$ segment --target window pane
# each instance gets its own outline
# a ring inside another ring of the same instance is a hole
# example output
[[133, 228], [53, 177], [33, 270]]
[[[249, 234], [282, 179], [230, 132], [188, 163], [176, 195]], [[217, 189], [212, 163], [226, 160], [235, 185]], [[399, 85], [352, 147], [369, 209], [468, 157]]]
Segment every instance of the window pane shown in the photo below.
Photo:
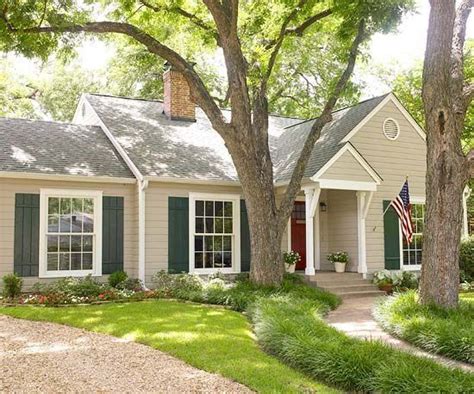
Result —
[[223, 233], [223, 223], [224, 219], [220, 218], [216, 218], [215, 221], [215, 233]]
[[71, 256], [71, 270], [81, 270], [81, 253], [72, 253]]
[[415, 259], [415, 251], [411, 250], [410, 249], [409, 255], [410, 261], [410, 265], [412, 265], [416, 264]]
[[56, 215], [48, 215], [48, 232], [59, 232], [59, 215], [55, 214]]
[[69, 270], [70, 268], [70, 254], [68, 253], [60, 253], [59, 270]]
[[83, 232], [86, 233], [90, 233], [94, 232], [94, 223], [93, 214], [84, 214], [82, 219], [83, 221]]
[[92, 268], [92, 253], [83, 253], [82, 256], [83, 261], [82, 265], [82, 269], [85, 270], [91, 270]]
[[74, 252], [80, 252], [81, 250], [82, 237], [79, 235], [75, 235], [71, 237], [71, 251]]
[[416, 228], [415, 232], [419, 233], [423, 233], [424, 225], [424, 220], [422, 219], [417, 219], [416, 222]]
[[229, 251], [233, 250], [231, 248], [232, 243], [231, 240], [231, 236], [224, 236], [223, 239], [223, 250], [225, 251]]
[[226, 218], [224, 221], [224, 232], [227, 233], [232, 233], [232, 219], [230, 218]]
[[47, 270], [50, 271], [54, 271], [58, 270], [58, 254], [54, 253], [48, 253], [47, 258]]
[[408, 251], [404, 251], [403, 254], [403, 263], [404, 265], [408, 265], [409, 263]]
[[214, 267], [217, 268], [221, 268], [222, 266], [222, 259], [223, 257], [221, 252], [217, 252], [215, 253], [214, 254]]
[[232, 216], [233, 211], [232, 206], [232, 202], [224, 202], [224, 215], [227, 217], [232, 217], [233, 215]]
[[231, 252], [224, 252], [223, 255], [223, 266], [227, 268], [233, 267], [232, 266], [232, 256]]
[[212, 218], [207, 218], [206, 216], [205, 223], [205, 227], [206, 225], [205, 232], [208, 233], [214, 233], [214, 219]]
[[216, 217], [223, 216], [223, 202], [221, 201], [216, 201], [215, 204], [215, 215]]
[[59, 198], [49, 197], [48, 200], [48, 214], [59, 214]]
[[194, 248], [196, 252], [205, 250], [204, 249], [204, 243], [203, 236], [195, 236], [195, 248]]
[[93, 236], [89, 235], [84, 235], [83, 238], [83, 251], [88, 252], [90, 251], [91, 253], [93, 250]]
[[206, 201], [205, 204], [205, 212], [206, 216], [214, 216], [214, 202], [212, 201]]
[[60, 201], [60, 232], [70, 232], [71, 230], [71, 199], [69, 198], [61, 198]]
[[211, 252], [206, 252], [205, 254], [205, 258], [204, 267], [207, 268], [213, 268], [213, 253]]
[[70, 238], [72, 238], [68, 235], [61, 235], [59, 238], [59, 250], [62, 252], [69, 252], [70, 250]]
[[203, 253], [195, 253], [195, 268], [203, 268], [204, 261], [204, 257]]
[[94, 200], [91, 198], [86, 198], [82, 200], [84, 205], [83, 211], [86, 215], [87, 214], [93, 215], [94, 211]]
[[71, 231], [74, 232], [82, 232], [82, 225], [83, 217], [82, 213], [83, 207], [83, 199], [77, 198], [73, 198], [72, 201], [72, 215], [71, 213], [72, 221], [72, 226]]
[[419, 250], [416, 255], [417, 260], [416, 264], [421, 264], [422, 262], [422, 252], [423, 251]]
[[197, 200], [195, 204], [196, 204], [195, 209], [195, 216], [204, 216], [204, 202], [205, 201]]
[[204, 233], [204, 219], [202, 218], [196, 218], [195, 227], [196, 227], [195, 230], [196, 233]]
[[58, 252], [59, 237], [55, 235], [50, 235], [48, 236], [47, 237], [47, 248], [48, 252]]
[[222, 251], [223, 249], [223, 241], [221, 236], [215, 236], [214, 239], [214, 251]]
[[205, 250], [208, 251], [213, 251], [213, 237], [211, 236], [206, 236], [205, 239]]

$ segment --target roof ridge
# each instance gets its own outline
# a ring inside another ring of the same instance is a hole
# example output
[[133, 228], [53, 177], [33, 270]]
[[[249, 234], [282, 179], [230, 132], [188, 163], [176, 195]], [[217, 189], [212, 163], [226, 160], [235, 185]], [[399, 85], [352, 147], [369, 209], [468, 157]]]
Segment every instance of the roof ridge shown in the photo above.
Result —
[[[390, 92], [377, 96], [372, 97], [361, 101], [355, 104], [351, 105], [332, 111], [331, 114], [333, 114], [352, 108], [370, 101], [378, 99], [384, 97], [388, 96], [388, 95], [393, 93], [391, 90]], [[311, 121], [318, 119], [318, 117], [312, 117], [314, 118], [307, 119], [302, 121], [302, 122], [291, 125], [285, 126], [283, 129], [285, 130], [302, 124]]]
[[163, 100], [153, 99], [142, 98], [136, 97], [132, 97], [113, 95], [109, 94], [93, 93], [83, 93], [86, 95], [92, 96], [96, 96], [112, 98], [116, 98], [128, 100], [133, 100], [151, 102], [156, 102], [163, 103]]
[[50, 120], [39, 119], [19, 118], [10, 117], [4, 116], [0, 116], [0, 121], [7, 121], [28, 122], [37, 122], [53, 124], [59, 125], [70, 126], [82, 127], [93, 128], [100, 128], [100, 126], [95, 125], [91, 125], [81, 124], [69, 122]]

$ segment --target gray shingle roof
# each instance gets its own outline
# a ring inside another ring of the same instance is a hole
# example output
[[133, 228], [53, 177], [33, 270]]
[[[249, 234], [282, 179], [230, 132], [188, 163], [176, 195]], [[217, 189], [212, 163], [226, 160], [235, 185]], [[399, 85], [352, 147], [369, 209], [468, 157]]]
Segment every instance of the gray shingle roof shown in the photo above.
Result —
[[[318, 140], [315, 145], [305, 171], [305, 177], [310, 177], [317, 173], [345, 144], [340, 142], [388, 95], [376, 97], [362, 102], [354, 106], [339, 110], [333, 113], [333, 120], [324, 127]], [[276, 153], [273, 158], [275, 169], [275, 181], [280, 182], [289, 180], [306, 138], [315, 120], [313, 119], [288, 127], [280, 137], [277, 142]]]
[[[173, 120], [168, 120], [163, 113], [163, 105], [161, 101], [139, 100], [90, 94], [85, 96], [100, 118], [118, 141], [142, 174], [146, 176], [209, 180], [237, 181], [237, 174], [229, 154], [222, 139], [213, 128], [202, 110], [196, 109], [196, 122], [189, 122]], [[284, 127], [302, 121], [297, 119], [272, 116], [270, 120], [270, 144], [275, 145], [280, 134], [284, 131]], [[224, 115], [229, 115], [227, 110]]]
[[63, 123], [33, 120], [0, 118], [0, 171], [38, 173], [45, 174], [95, 176], [123, 177], [134, 178], [132, 174], [103, 132], [100, 127], [90, 126], [83, 126]]
[[[237, 181], [236, 171], [222, 139], [214, 130], [202, 110], [196, 109], [196, 122], [184, 122], [167, 119], [163, 113], [163, 104], [159, 101], [140, 100], [98, 95], [86, 95], [87, 99], [107, 127], [117, 139], [143, 175], [176, 178]], [[310, 130], [314, 120], [302, 121], [298, 119], [275, 116], [270, 116], [269, 141], [275, 168], [275, 181], [280, 182], [289, 179], [306, 137]], [[305, 173], [307, 177], [314, 175], [342, 146], [339, 142], [387, 96], [383, 95], [360, 103], [354, 106], [334, 112], [333, 121], [324, 127], [320, 139], [316, 144]], [[228, 112], [223, 112], [228, 117]]]

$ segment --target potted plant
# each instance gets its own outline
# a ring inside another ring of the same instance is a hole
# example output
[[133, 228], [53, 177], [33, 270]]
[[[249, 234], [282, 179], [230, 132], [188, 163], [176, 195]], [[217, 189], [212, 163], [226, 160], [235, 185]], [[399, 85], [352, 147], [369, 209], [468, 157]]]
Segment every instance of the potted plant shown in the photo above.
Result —
[[348, 253], [344, 251], [339, 251], [341, 252], [337, 252], [329, 254], [327, 258], [330, 262], [334, 264], [335, 268], [336, 273], [341, 273], [345, 272], [345, 268], [347, 263], [349, 259]]
[[289, 252], [284, 252], [283, 257], [284, 257], [285, 267], [287, 272], [294, 273], [296, 264], [301, 260], [301, 257], [298, 252], [292, 251], [287, 251]]
[[377, 285], [380, 290], [384, 291], [389, 295], [393, 293], [394, 285], [394, 281], [393, 276], [391, 272], [387, 270], [383, 270], [374, 273], [373, 282], [373, 283]]

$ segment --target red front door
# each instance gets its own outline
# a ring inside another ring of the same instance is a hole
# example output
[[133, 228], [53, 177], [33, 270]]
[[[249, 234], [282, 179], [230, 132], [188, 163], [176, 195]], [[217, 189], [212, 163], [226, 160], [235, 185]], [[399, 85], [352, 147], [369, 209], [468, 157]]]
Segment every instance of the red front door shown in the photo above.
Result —
[[306, 240], [305, 207], [305, 203], [303, 202], [296, 201], [294, 207], [291, 218], [291, 249], [294, 251], [299, 253], [301, 257], [301, 261], [296, 265], [296, 270], [304, 270], [306, 267]]

